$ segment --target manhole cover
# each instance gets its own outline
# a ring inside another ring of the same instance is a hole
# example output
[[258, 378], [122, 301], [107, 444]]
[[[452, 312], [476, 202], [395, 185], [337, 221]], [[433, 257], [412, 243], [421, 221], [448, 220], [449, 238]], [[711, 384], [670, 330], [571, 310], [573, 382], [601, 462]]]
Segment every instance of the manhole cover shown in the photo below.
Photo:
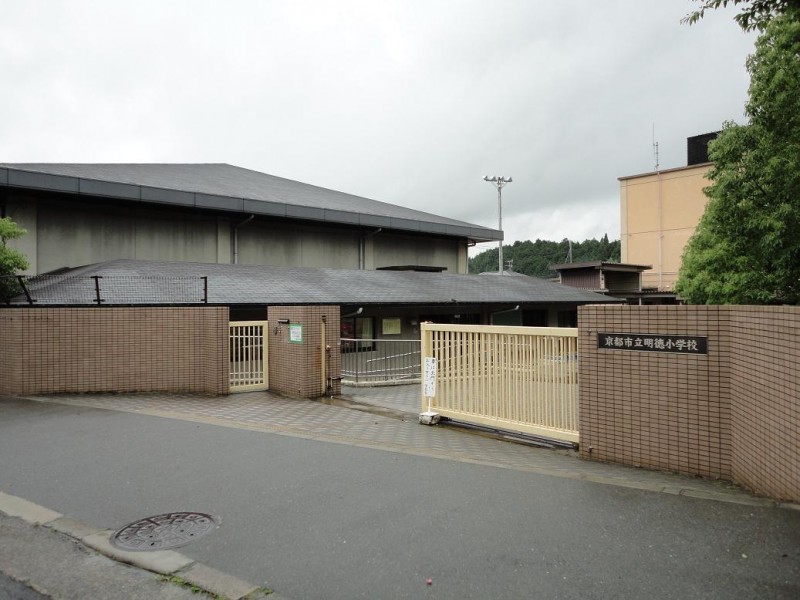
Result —
[[192, 542], [206, 535], [218, 526], [219, 519], [211, 515], [197, 512], [174, 512], [145, 518], [125, 526], [113, 534], [110, 539], [111, 544], [120, 549], [132, 551], [151, 551], [179, 547]]

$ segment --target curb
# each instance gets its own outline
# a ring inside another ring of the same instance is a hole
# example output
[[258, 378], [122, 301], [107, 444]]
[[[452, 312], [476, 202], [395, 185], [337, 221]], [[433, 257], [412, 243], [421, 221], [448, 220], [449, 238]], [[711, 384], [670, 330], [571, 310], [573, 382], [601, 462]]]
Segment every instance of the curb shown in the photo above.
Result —
[[287, 600], [260, 586], [255, 585], [197, 562], [193, 559], [174, 551], [168, 550], [141, 552], [129, 552], [111, 546], [109, 539], [114, 532], [110, 530], [97, 528], [19, 497], [0, 492], [0, 512], [33, 525], [46, 527], [70, 537], [84, 545], [116, 561], [172, 578], [177, 582], [189, 584], [215, 596], [231, 600], [258, 600], [268, 598], [272, 600]]

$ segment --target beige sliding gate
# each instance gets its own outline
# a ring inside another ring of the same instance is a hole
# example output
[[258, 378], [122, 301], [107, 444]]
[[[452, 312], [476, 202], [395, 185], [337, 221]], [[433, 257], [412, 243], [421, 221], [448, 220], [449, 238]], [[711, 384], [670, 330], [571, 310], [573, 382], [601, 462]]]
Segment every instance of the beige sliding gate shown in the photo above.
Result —
[[268, 389], [268, 372], [267, 321], [241, 321], [229, 323], [229, 348], [230, 372], [229, 383], [230, 393]]
[[578, 442], [578, 412], [577, 329], [519, 327], [421, 324], [423, 379], [426, 359], [435, 358], [435, 388], [423, 382], [422, 411], [431, 410], [444, 417], [475, 424], [536, 435], [569, 442]]

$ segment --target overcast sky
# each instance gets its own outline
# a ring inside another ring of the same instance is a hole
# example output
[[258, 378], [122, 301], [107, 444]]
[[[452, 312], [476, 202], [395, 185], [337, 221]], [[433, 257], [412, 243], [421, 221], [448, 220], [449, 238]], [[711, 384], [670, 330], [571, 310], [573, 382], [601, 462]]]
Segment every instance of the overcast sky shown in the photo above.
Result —
[[503, 191], [503, 226], [508, 244], [516, 240], [619, 236], [619, 177], [654, 170], [653, 131], [659, 144], [661, 169], [686, 165], [686, 137], [717, 130], [726, 119], [742, 122], [749, 78], [744, 64], [756, 38], [739, 30], [731, 10], [714, 11], [693, 27], [679, 22], [696, 5], [688, 0], [354, 0], [189, 0], [69, 1], [3, 0], [0, 22], [1, 125], [0, 162], [223, 162], [494, 228], [498, 225], [496, 190], [481, 179], [485, 174], [514, 177]]

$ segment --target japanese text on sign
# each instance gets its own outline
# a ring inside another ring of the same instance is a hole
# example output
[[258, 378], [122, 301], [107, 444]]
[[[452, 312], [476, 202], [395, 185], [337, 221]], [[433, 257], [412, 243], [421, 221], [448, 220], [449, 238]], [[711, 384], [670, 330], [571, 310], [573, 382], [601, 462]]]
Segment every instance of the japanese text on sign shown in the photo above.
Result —
[[424, 397], [436, 397], [436, 388], [437, 366], [436, 358], [426, 357], [424, 360], [424, 377], [423, 381], [424, 387]]
[[707, 337], [701, 336], [618, 333], [598, 333], [597, 344], [599, 349], [625, 350], [690, 354], [707, 354]]
[[303, 343], [303, 333], [301, 324], [290, 324], [289, 327], [289, 339], [290, 343]]

